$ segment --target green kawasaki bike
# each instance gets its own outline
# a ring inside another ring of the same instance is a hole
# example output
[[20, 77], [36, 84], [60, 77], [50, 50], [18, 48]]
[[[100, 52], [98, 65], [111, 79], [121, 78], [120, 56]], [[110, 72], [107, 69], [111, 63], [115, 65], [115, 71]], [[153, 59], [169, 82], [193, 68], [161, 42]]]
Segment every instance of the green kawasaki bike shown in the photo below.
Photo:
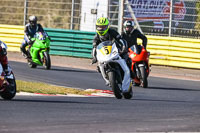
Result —
[[46, 67], [44, 68], [46, 69], [50, 69], [51, 67], [51, 61], [49, 53], [50, 47], [50, 41], [45, 32], [44, 33], [40, 32], [37, 32], [33, 38], [30, 40], [34, 42], [33, 43], [31, 46], [30, 45], [27, 51], [29, 55], [30, 58], [27, 59], [28, 63], [28, 66], [31, 68], [36, 68], [37, 66], [37, 65]]

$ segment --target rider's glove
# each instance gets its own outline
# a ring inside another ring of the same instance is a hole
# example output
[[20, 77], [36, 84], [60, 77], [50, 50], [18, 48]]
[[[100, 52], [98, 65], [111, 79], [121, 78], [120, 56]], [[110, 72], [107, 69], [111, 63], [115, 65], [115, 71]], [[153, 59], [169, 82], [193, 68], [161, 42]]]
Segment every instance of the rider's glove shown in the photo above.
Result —
[[123, 51], [120, 50], [119, 52], [120, 56], [123, 55]]
[[32, 45], [34, 41], [31, 40], [27, 42], [29, 43], [27, 44]]

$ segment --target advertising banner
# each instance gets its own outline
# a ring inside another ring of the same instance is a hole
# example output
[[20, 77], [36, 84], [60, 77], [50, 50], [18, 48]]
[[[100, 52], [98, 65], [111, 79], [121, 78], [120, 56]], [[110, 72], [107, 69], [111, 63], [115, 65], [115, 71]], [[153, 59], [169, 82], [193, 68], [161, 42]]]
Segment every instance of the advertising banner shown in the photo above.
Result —
[[[154, 28], [159, 28], [163, 30], [166, 26], [167, 29], [169, 27], [170, 15], [170, 7], [171, 3], [169, 2], [172, 0], [128, 0], [129, 3], [139, 23], [144, 22], [152, 22], [154, 26]], [[194, 21], [196, 20], [196, 9], [195, 11], [196, 2], [194, 1], [174, 0], [173, 0], [172, 7], [172, 26], [175, 30], [178, 26], [178, 28], [183, 28], [193, 29], [195, 24], [191, 23], [191, 20]], [[129, 12], [127, 7], [125, 7], [125, 11], [124, 16], [126, 19], [131, 19], [130, 10]]]
[[[153, 20], [151, 21], [158, 20], [162, 21], [167, 19], [168, 20], [170, 16], [170, 0], [128, 0], [131, 5], [132, 8], [138, 21], [148, 21]], [[186, 8], [184, 2], [185, 1], [177, 1], [173, 3], [173, 9], [174, 19], [176, 20], [180, 20], [184, 19], [186, 12]]]

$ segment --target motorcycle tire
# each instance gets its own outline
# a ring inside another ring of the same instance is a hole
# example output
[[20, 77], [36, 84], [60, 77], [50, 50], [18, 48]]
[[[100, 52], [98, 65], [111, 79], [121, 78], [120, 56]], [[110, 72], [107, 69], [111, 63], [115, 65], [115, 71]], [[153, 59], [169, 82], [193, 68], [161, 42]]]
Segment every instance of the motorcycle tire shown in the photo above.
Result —
[[12, 97], [15, 97], [16, 93], [16, 83], [15, 78], [13, 79], [7, 79], [7, 80], [9, 83], [9, 85], [5, 87], [5, 90], [4, 91], [0, 93], [1, 97], [6, 100], [10, 100], [14, 98]]
[[46, 69], [50, 69], [51, 67], [51, 62], [50, 57], [48, 52], [44, 52], [43, 55], [44, 55], [43, 64], [45, 68]]
[[109, 80], [112, 90], [114, 94], [117, 99], [121, 99], [122, 97], [121, 91], [118, 85], [118, 82], [115, 75], [115, 72], [111, 71], [109, 73], [108, 71]]
[[147, 88], [148, 86], [147, 74], [146, 70], [144, 66], [140, 66], [142, 67], [139, 67], [141, 74], [141, 78], [142, 82], [141, 80], [141, 85], [143, 88]]

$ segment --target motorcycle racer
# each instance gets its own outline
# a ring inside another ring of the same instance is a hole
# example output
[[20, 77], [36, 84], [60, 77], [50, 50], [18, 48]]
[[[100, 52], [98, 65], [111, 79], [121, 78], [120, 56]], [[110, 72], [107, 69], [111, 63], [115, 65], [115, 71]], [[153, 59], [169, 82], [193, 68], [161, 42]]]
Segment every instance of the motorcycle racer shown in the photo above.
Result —
[[[102, 17], [98, 19], [97, 18], [96, 25], [96, 31], [97, 33], [94, 38], [93, 43], [93, 49], [92, 54], [93, 58], [92, 60], [92, 64], [97, 62], [96, 55], [96, 48], [101, 42], [108, 41], [114, 41], [118, 42], [116, 44], [119, 50], [119, 52], [122, 58], [123, 58], [120, 64], [122, 65], [122, 68], [124, 72], [124, 77], [122, 83], [122, 89], [124, 92], [128, 91], [128, 87], [129, 89], [131, 79], [130, 78], [130, 71], [126, 63], [126, 60], [124, 59], [126, 56], [128, 51], [126, 41], [122, 39], [119, 33], [113, 29], [109, 28], [109, 22], [107, 18], [103, 17]], [[110, 84], [108, 79], [106, 77], [104, 70], [104, 64], [100, 64], [99, 62], [100, 71], [102, 72], [103, 77], [106, 82], [106, 85], [108, 85]]]
[[[141, 33], [138, 29], [134, 29], [134, 22], [129, 20], [126, 20], [123, 25], [124, 26], [123, 31], [121, 34], [122, 38], [126, 40], [128, 45], [128, 49], [129, 48], [134, 45], [138, 45], [137, 42], [137, 38], [143, 39], [142, 40], [142, 44], [146, 50], [147, 44], [147, 37]], [[135, 74], [136, 75], [134, 71], [131, 70], [131, 67], [129, 67], [131, 72], [134, 76], [131, 77], [134, 78], [135, 78]], [[135, 85], [134, 81], [133, 84]]]
[[8, 74], [9, 76], [10, 71], [11, 73], [11, 68], [9, 67], [7, 55], [7, 47], [5, 43], [1, 41], [0, 42], [0, 63], [2, 64], [3, 70], [7, 76]]
[[146, 49], [147, 43], [147, 37], [140, 32], [139, 30], [135, 29], [134, 28], [134, 22], [129, 20], [126, 20], [124, 23], [124, 28], [123, 28], [124, 30], [121, 34], [122, 38], [126, 40], [128, 44], [128, 48], [129, 48], [133, 45], [137, 45], [137, 38], [138, 38], [142, 39], [142, 43], [145, 49]]
[[37, 17], [35, 16], [30, 16], [29, 19], [29, 23], [25, 25], [24, 33], [25, 33], [24, 37], [24, 41], [23, 41], [21, 46], [20, 49], [22, 53], [25, 58], [28, 58], [27, 52], [25, 48], [26, 48], [26, 46], [34, 44], [33, 43], [31, 40], [31, 39], [35, 34], [36, 32], [41, 31], [39, 32], [44, 32], [43, 28], [41, 24], [37, 23]]

